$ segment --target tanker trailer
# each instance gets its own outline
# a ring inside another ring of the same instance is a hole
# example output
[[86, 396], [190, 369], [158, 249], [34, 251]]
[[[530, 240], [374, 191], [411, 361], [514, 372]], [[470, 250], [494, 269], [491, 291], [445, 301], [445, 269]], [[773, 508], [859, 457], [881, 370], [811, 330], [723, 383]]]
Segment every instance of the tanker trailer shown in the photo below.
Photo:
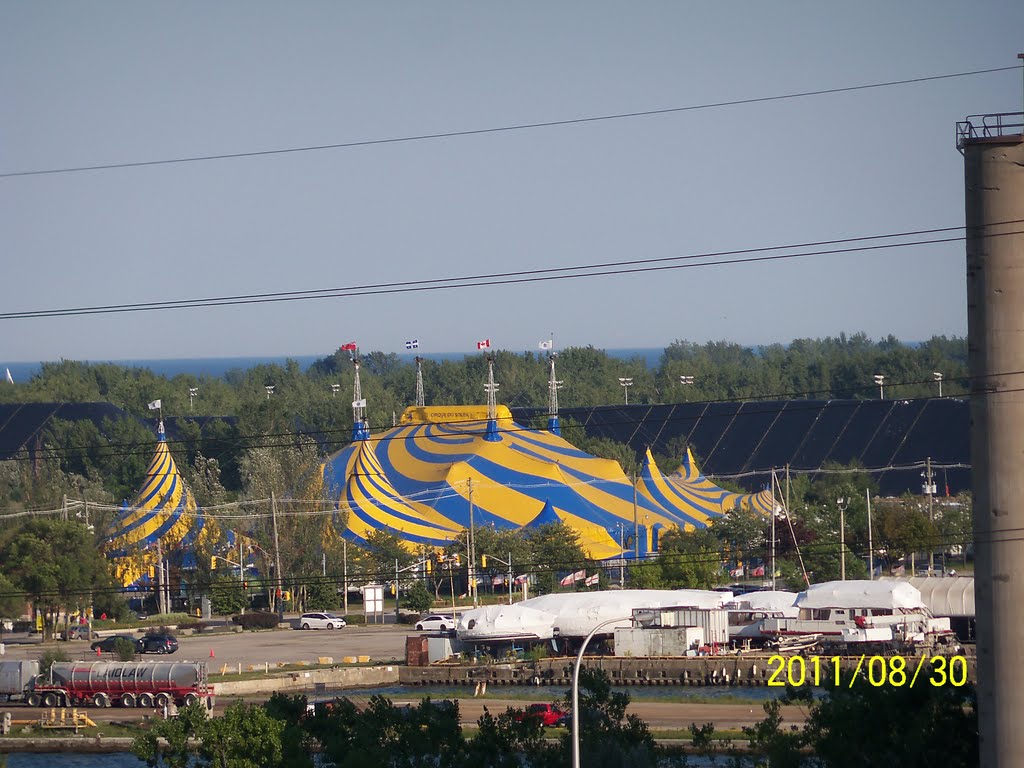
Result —
[[125, 707], [161, 708], [171, 703], [183, 705], [203, 700], [211, 709], [213, 704], [212, 690], [208, 684], [206, 664], [193, 662], [134, 662], [79, 661], [54, 663], [48, 675], [39, 675], [33, 682], [25, 698], [30, 706], [58, 706], [87, 705], [106, 707], [116, 704]]

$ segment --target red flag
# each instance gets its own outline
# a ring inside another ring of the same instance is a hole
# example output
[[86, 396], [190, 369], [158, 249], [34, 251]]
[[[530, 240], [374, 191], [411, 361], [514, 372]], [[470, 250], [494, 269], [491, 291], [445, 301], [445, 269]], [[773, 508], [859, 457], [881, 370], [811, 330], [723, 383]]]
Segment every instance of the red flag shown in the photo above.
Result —
[[341, 345], [341, 351], [357, 351], [357, 345], [354, 341]]
[[563, 578], [559, 582], [561, 586], [571, 586], [574, 582], [574, 574], [570, 574]]
[[477, 348], [478, 350], [491, 347], [489, 338], [478, 342], [477, 343]]

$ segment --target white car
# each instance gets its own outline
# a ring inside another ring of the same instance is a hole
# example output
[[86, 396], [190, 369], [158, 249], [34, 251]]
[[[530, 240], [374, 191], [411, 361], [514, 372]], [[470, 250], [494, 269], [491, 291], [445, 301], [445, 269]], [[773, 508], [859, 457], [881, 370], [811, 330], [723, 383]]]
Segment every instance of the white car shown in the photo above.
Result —
[[306, 613], [301, 616], [298, 621], [297, 626], [302, 629], [306, 630], [313, 629], [327, 629], [331, 630], [345, 627], [346, 623], [343, 618], [329, 613]]
[[451, 631], [455, 629], [455, 622], [450, 616], [433, 615], [429, 615], [422, 618], [416, 623], [415, 628], [418, 631]]

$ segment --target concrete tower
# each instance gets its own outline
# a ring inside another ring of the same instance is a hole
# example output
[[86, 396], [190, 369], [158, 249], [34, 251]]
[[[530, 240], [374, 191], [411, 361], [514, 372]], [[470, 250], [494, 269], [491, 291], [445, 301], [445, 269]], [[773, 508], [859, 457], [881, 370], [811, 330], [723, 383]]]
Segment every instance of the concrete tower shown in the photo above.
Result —
[[1024, 755], [1024, 666], [1024, 536], [1024, 376], [1024, 113], [970, 116], [957, 125], [957, 144], [965, 163], [966, 241], [972, 473], [974, 496], [975, 581], [977, 616], [978, 692], [981, 767], [986, 768], [1017, 766]]

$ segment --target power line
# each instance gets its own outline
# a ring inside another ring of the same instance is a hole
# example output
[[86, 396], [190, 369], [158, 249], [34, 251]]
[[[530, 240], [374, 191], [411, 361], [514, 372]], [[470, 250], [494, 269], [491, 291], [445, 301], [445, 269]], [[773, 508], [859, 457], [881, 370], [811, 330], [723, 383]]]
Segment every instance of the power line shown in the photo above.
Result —
[[528, 123], [521, 123], [502, 126], [336, 143], [230, 153], [213, 154], [144, 161], [126, 162], [6, 172], [0, 174], [0, 178], [11, 178], [157, 166], [313, 152], [425, 141], [521, 131], [665, 115], [734, 106], [738, 106], [906, 85], [987, 74], [1020, 69], [1020, 65], [1001, 67], [840, 87], [666, 108]]
[[[964, 230], [964, 225], [785, 245], [781, 245], [634, 260], [434, 279], [371, 284], [345, 287], [148, 302], [73, 307], [0, 313], [0, 320], [26, 319], [140, 312], [359, 297], [532, 283], [663, 271], [757, 263], [959, 242], [966, 240], [964, 235], [910, 241], [814, 250], [804, 250], [825, 245], [836, 245], [902, 238]], [[1024, 229], [1004, 232], [988, 233], [984, 237], [998, 237], [1022, 234]], [[998, 224], [1021, 224], [1024, 220], [1012, 220]], [[773, 253], [779, 251], [801, 251], [789, 253]]]

